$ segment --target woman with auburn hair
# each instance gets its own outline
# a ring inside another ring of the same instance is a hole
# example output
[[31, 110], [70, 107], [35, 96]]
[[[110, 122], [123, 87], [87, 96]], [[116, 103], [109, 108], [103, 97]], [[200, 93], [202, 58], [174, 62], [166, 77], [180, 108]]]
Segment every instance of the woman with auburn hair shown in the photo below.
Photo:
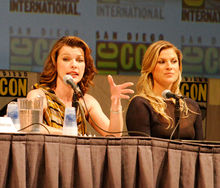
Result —
[[[203, 139], [202, 118], [199, 106], [196, 102], [189, 98], [184, 98], [181, 94], [179, 89], [181, 80], [182, 68], [182, 54], [180, 50], [170, 42], [161, 40], [151, 44], [148, 48], [144, 55], [142, 63], [141, 75], [136, 86], [137, 93], [130, 101], [126, 116], [126, 122], [128, 131], [133, 132], [129, 135], [137, 135], [141, 136], [145, 135], [150, 136], [170, 139], [174, 138], [187, 139]], [[167, 99], [163, 97], [164, 91], [167, 91], [178, 96], [178, 101], [172, 98]], [[175, 109], [177, 104], [179, 104], [179, 115], [177, 118]]]
[[[39, 84], [35, 84], [33, 89], [28, 93], [27, 98], [31, 99], [39, 96], [43, 97], [43, 106], [44, 110], [43, 121], [52, 133], [62, 134], [62, 129], [64, 118], [65, 107], [71, 107], [76, 105], [74, 101], [78, 101], [76, 108], [77, 110], [77, 118], [78, 130], [80, 134], [86, 134], [86, 126], [85, 119], [102, 135], [108, 135], [121, 136], [121, 132], [123, 128], [122, 110], [121, 103], [121, 98], [125, 99], [129, 99], [129, 96], [125, 94], [133, 93], [133, 90], [126, 88], [134, 84], [129, 82], [120, 85], [116, 85], [110, 75], [108, 77], [111, 93], [111, 100], [110, 121], [103, 112], [100, 105], [96, 99], [87, 93], [90, 84], [93, 84], [92, 80], [96, 72], [96, 70], [89, 46], [84, 41], [78, 37], [72, 36], [64, 36], [55, 43], [48, 56], [45, 63], [44, 69], [40, 76]], [[65, 83], [63, 79], [68, 74], [81, 92], [75, 93], [71, 86]], [[79, 113], [83, 111], [83, 113]]]

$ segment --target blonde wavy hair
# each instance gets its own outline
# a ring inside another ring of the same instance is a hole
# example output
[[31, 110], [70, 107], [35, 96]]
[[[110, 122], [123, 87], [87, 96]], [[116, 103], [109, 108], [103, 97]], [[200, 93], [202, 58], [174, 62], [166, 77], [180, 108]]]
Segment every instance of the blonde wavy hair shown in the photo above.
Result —
[[[157, 61], [161, 51], [165, 49], [169, 49], [170, 48], [174, 50], [177, 55], [179, 64], [179, 74], [177, 79], [173, 84], [171, 88], [171, 92], [176, 94], [181, 95], [179, 87], [180, 87], [180, 83], [182, 79], [181, 75], [182, 73], [182, 54], [180, 50], [170, 42], [162, 40], [160, 40], [150, 45], [146, 51], [143, 58], [142, 63], [141, 75], [136, 85], [137, 95], [145, 98], [148, 99], [154, 110], [158, 113], [163, 117], [164, 117], [168, 124], [168, 128], [172, 128], [174, 126], [173, 119], [166, 114], [165, 110], [167, 106], [162, 97], [158, 96], [153, 92], [154, 82], [153, 75], [152, 73], [156, 67]], [[185, 101], [181, 100], [180, 103], [180, 111], [187, 115], [188, 113], [188, 109], [186, 105]]]

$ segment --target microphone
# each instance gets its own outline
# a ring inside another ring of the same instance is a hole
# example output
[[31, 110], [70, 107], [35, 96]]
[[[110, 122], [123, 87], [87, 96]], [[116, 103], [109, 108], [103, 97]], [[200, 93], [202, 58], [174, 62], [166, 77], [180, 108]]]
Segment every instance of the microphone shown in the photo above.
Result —
[[173, 93], [169, 90], [165, 90], [162, 92], [162, 96], [166, 99], [172, 98], [177, 99], [181, 99], [179, 98], [183, 99], [184, 97], [180, 95], [177, 95]]
[[75, 84], [73, 79], [72, 76], [67, 74], [67, 76], [66, 74], [63, 78], [63, 81], [67, 84], [71, 86], [75, 93], [81, 93], [80, 89], [78, 88], [76, 84]]

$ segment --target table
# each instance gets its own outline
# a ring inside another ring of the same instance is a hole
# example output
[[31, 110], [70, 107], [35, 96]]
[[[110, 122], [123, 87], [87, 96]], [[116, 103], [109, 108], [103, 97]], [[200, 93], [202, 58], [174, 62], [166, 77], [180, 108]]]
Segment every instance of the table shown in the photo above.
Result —
[[38, 187], [50, 187], [54, 188], [59, 187], [81, 187], [85, 188], [100, 187], [114, 188], [123, 187], [129, 188], [140, 187], [167, 187], [171, 188], [182, 187], [205, 187], [209, 188], [216, 187], [220, 187], [220, 143], [214, 142], [206, 142], [178, 141], [154, 138], [152, 137], [124, 137], [120, 138], [108, 137], [77, 137], [40, 134], [8, 133], [0, 133], [0, 187], [15, 187], [20, 188], [29, 187], [33, 188]]

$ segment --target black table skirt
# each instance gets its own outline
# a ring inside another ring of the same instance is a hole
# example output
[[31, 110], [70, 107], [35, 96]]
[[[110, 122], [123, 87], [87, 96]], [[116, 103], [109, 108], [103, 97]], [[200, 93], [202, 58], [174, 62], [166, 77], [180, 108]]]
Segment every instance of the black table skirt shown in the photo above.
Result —
[[16, 134], [0, 133], [0, 187], [13, 187], [20, 188], [29, 187], [33, 188], [38, 187], [42, 188], [71, 187], [83, 187], [87, 188], [98, 187], [116, 188], [123, 187], [130, 188], [141, 187], [176, 188], [181, 187], [192, 188], [196, 187], [201, 188], [205, 188], [220, 187], [220, 143], [210, 142], [173, 141], [148, 137], [124, 137], [120, 138], [90, 137], [78, 137], [34, 134]]

